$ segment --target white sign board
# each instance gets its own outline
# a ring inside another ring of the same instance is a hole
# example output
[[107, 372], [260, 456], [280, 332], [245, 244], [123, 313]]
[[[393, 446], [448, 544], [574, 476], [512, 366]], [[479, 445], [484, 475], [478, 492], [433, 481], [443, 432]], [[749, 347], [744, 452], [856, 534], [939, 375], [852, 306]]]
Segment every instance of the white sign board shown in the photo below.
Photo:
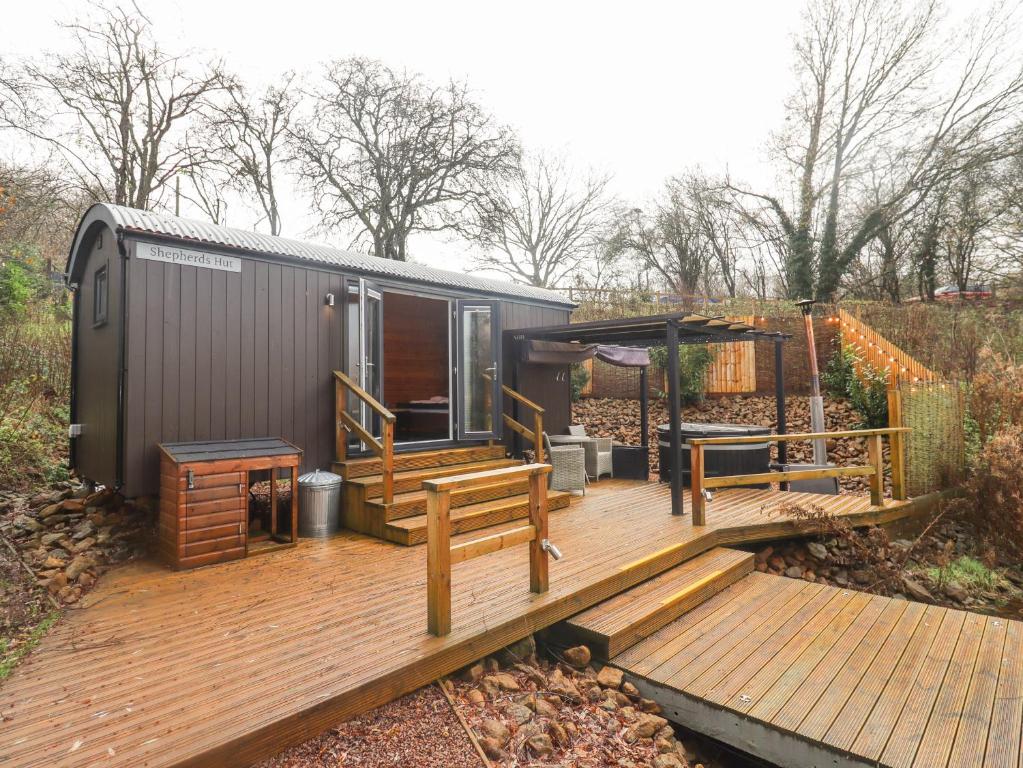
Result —
[[162, 244], [138, 242], [136, 252], [138, 258], [176, 264], [226, 271], [241, 272], [241, 262], [238, 258]]

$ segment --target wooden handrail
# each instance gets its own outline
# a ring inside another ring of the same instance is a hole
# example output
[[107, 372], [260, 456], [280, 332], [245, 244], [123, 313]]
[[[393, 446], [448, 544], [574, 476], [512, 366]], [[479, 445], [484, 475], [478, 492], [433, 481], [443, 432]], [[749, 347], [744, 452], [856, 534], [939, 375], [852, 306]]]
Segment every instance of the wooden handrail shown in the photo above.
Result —
[[533, 410], [533, 411], [542, 415], [545, 411], [543, 407], [540, 406], [506, 385], [502, 385], [502, 389], [503, 393]]
[[422, 481], [422, 487], [428, 491], [441, 492], [475, 487], [492, 484], [499, 481], [510, 481], [528, 478], [537, 474], [547, 474], [551, 469], [550, 465], [535, 464], [505, 467], [482, 471], [441, 477]]
[[[426, 492], [427, 518], [427, 569], [428, 627], [430, 633], [437, 636], [448, 635], [451, 630], [451, 565], [523, 543], [529, 542], [530, 588], [535, 594], [548, 591], [549, 582], [546, 543], [548, 533], [547, 474], [553, 469], [547, 464], [527, 465], [427, 480], [422, 483]], [[529, 479], [529, 524], [451, 546], [450, 494], [453, 490], [476, 487], [499, 481], [516, 480], [525, 477]]]
[[346, 387], [362, 401], [378, 414], [385, 421], [393, 423], [396, 419], [395, 415], [348, 376], [342, 372], [338, 371], [333, 371], [334, 377], [344, 383]]
[[535, 463], [543, 463], [545, 459], [543, 440], [543, 417], [545, 409], [506, 385], [502, 385], [502, 392], [509, 397], [532, 410], [534, 415], [534, 424], [532, 430], [510, 416], [502, 413], [503, 423], [527, 440], [533, 443]]
[[752, 435], [729, 437], [701, 438], [691, 438], [686, 441], [691, 445], [755, 444], [765, 442], [777, 442], [820, 439], [862, 438], [908, 432], [910, 428], [883, 428], [829, 432]]
[[[884, 478], [882, 440], [887, 436], [892, 444], [893, 458], [896, 450], [901, 452], [902, 436], [911, 430], [903, 427], [830, 432], [759, 435], [712, 438], [694, 438], [687, 441], [690, 446], [691, 490], [693, 525], [706, 525], [706, 508], [710, 489], [765, 483], [827, 478], [852, 477], [867, 477], [869, 482], [871, 505], [877, 507], [883, 505], [883, 484]], [[862, 438], [867, 439], [868, 464], [846, 467], [832, 467], [734, 475], [705, 478], [705, 446], [747, 444], [830, 438]], [[904, 465], [900, 456], [892, 460], [892, 497], [897, 500], [906, 499]]]
[[712, 477], [704, 477], [703, 487], [708, 489], [723, 488], [764, 483], [823, 478], [869, 476], [876, 474], [875, 467], [868, 465], [862, 466], [834, 467], [816, 469], [783, 471]]
[[[382, 404], [373, 397], [348, 376], [340, 371], [334, 371], [335, 385], [335, 450], [338, 463], [347, 459], [347, 432], [352, 432], [374, 453], [381, 458], [382, 500], [386, 505], [392, 503], [394, 494], [394, 432], [395, 416]], [[347, 392], [352, 393], [381, 418], [381, 439], [377, 438], [347, 411]]]

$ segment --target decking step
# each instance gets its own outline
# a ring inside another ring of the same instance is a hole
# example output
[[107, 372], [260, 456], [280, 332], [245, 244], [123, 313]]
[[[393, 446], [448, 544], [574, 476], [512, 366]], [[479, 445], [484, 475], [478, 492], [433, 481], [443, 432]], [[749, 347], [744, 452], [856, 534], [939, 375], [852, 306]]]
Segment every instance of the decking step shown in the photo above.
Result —
[[[528, 493], [520, 493], [515, 495], [471, 504], [451, 510], [451, 534], [457, 534], [477, 530], [528, 517]], [[389, 540], [400, 544], [413, 545], [425, 543], [427, 538], [427, 517], [423, 514], [387, 523], [384, 528], [385, 537]], [[548, 491], [548, 510], [553, 511], [567, 507], [571, 500], [571, 494], [563, 491]]]
[[[523, 463], [518, 459], [499, 458], [433, 467], [398, 471], [394, 472], [394, 493], [399, 494], [420, 490], [424, 480], [475, 472], [479, 472], [507, 467], [519, 466]], [[351, 479], [348, 483], [364, 488], [365, 498], [370, 499], [381, 496], [383, 491], [383, 482], [382, 475], [377, 474]]]
[[[388, 522], [426, 514], [426, 493], [423, 489], [394, 495], [394, 501], [390, 504], [385, 504], [380, 497], [366, 501], [364, 505], [368, 513], [379, 516]], [[528, 480], [509, 481], [505, 480], [473, 488], [452, 490], [450, 496], [450, 504], [452, 508], [463, 507], [478, 503], [502, 499], [528, 492]]]
[[[505, 459], [507, 449], [502, 445], [479, 445], [474, 446], [449, 448], [400, 453], [395, 454], [394, 465], [396, 471], [423, 469], [495, 459]], [[372, 456], [351, 459], [341, 462], [334, 462], [332, 470], [347, 480], [381, 474], [381, 461], [379, 457]]]
[[565, 642], [579, 642], [587, 644], [595, 657], [605, 660], [615, 656], [668, 624], [751, 572], [754, 564], [753, 555], [739, 550], [715, 548], [588, 609], [553, 628], [553, 637]]

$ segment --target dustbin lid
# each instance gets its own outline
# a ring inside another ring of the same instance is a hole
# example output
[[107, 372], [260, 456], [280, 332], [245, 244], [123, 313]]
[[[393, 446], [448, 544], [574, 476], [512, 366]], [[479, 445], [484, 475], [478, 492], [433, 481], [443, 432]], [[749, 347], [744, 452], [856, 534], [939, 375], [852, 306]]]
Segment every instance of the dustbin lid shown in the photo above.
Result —
[[298, 479], [299, 485], [303, 487], [327, 487], [341, 484], [343, 480], [342, 476], [326, 471], [322, 471], [317, 469], [312, 472], [301, 475]]

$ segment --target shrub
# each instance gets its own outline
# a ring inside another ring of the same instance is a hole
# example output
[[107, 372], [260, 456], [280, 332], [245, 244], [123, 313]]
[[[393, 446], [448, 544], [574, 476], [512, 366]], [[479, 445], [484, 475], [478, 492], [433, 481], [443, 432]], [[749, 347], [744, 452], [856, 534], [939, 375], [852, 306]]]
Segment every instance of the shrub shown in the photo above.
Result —
[[70, 357], [70, 323], [49, 311], [30, 310], [20, 314], [6, 317], [0, 324], [0, 488], [20, 489], [67, 478], [66, 462]]
[[[887, 374], [874, 368], [863, 361], [848, 347], [839, 347], [826, 365], [821, 377], [825, 391], [833, 396], [847, 399], [862, 418], [856, 428], [882, 428], [888, 426], [888, 379]], [[858, 366], [860, 374], [855, 373]]]
[[27, 310], [34, 291], [34, 284], [33, 275], [15, 261], [9, 261], [0, 265], [0, 317], [8, 319], [25, 314]]
[[849, 399], [852, 405], [863, 418], [857, 427], [864, 428], [880, 428], [887, 427], [889, 422], [888, 407], [888, 375], [869, 366], [863, 366], [861, 377], [854, 377], [849, 388]]
[[[707, 370], [713, 361], [714, 357], [707, 345], [679, 345], [679, 384], [680, 398], [683, 405], [690, 405], [699, 402], [704, 398], [706, 387], [705, 381]], [[652, 363], [665, 371], [667, 370], [667, 347], [654, 347], [649, 350]], [[661, 392], [661, 397], [667, 397], [666, 393]]]
[[576, 402], [580, 399], [582, 391], [590, 380], [590, 374], [582, 364], [573, 364], [571, 367], [571, 398], [572, 402]]
[[847, 398], [851, 383], [855, 378], [855, 365], [856, 357], [850, 348], [837, 345], [834, 353], [828, 361], [821, 375], [821, 382], [825, 391], [833, 396]]
[[976, 529], [981, 536], [1003, 554], [1017, 559], [1023, 556], [1023, 426], [1011, 425], [996, 434], [981, 447], [973, 471], [965, 483], [963, 497], [956, 500], [954, 506]]
[[969, 391], [968, 402], [969, 410], [968, 427], [974, 433], [977, 449], [981, 449], [995, 434], [1011, 425], [1023, 426], [1023, 365], [1017, 364], [1006, 356], [998, 354], [986, 347], [979, 352], [978, 370]]

